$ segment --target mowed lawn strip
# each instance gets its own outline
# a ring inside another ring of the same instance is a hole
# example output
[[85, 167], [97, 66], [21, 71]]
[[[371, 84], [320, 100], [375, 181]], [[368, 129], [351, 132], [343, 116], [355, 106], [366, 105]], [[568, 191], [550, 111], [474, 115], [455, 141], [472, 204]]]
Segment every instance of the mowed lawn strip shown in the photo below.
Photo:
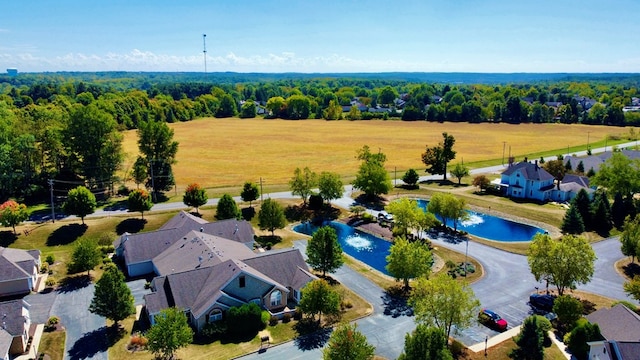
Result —
[[[175, 133], [174, 139], [180, 143], [174, 170], [179, 193], [191, 182], [197, 182], [206, 188], [232, 186], [240, 186], [246, 181], [258, 182], [261, 176], [265, 185], [286, 184], [291, 177], [295, 168], [307, 166], [317, 172], [328, 171], [335, 172], [344, 177], [353, 176], [357, 171], [359, 162], [356, 158], [356, 151], [366, 144], [374, 151], [381, 151], [387, 155], [386, 169], [392, 173], [395, 169], [403, 172], [410, 168], [424, 169], [421, 158], [426, 146], [434, 146], [442, 140], [442, 132], [447, 132], [455, 137], [457, 157], [453, 162], [464, 160], [465, 164], [489, 160], [501, 162], [504, 148], [506, 155], [511, 154], [521, 159], [525, 155], [544, 151], [565, 152], [567, 147], [586, 146], [588, 130], [592, 145], [608, 136], [623, 137], [629, 130], [615, 127], [556, 124], [484, 124], [389, 121], [342, 121], [304, 120], [298, 121], [230, 118], [226, 119], [204, 118], [188, 122], [169, 124]], [[137, 134], [135, 130], [126, 132], [123, 145], [126, 155], [124, 170], [130, 169], [137, 155]]]

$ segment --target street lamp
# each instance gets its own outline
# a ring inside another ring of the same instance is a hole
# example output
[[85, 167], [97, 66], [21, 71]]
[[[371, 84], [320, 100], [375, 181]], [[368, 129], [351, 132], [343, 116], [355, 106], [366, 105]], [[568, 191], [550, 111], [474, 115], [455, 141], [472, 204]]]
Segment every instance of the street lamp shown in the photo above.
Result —
[[488, 340], [488, 336], [485, 336], [485, 348], [484, 355], [486, 359], [487, 356], [487, 350]]
[[468, 251], [469, 239], [467, 236], [466, 241], [465, 258], [463, 266], [464, 266], [464, 275], [466, 279], [467, 273], [467, 261]]

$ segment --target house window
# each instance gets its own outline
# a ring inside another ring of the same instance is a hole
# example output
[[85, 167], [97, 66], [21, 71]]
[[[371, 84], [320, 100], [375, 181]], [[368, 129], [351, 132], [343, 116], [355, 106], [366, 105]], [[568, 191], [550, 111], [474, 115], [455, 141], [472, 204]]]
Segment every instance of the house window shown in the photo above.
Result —
[[240, 276], [239, 279], [239, 286], [240, 288], [244, 288], [246, 284], [245, 277], [246, 276]]
[[209, 323], [215, 322], [221, 320], [222, 320], [222, 311], [219, 309], [214, 309], [209, 315], [209, 320], [208, 318]]
[[282, 295], [280, 291], [279, 290], [275, 290], [277, 291], [272, 292], [270, 296], [270, 302], [271, 306], [277, 306], [281, 304], [282, 299]]

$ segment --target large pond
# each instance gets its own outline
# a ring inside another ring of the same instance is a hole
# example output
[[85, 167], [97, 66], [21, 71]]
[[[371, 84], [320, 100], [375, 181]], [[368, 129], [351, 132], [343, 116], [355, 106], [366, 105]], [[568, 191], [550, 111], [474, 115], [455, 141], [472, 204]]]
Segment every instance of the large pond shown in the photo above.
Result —
[[[458, 224], [458, 230], [465, 231], [473, 235], [491, 240], [506, 242], [511, 242], [530, 241], [535, 234], [540, 233], [545, 233], [545, 230], [537, 227], [482, 213], [471, 211], [467, 211], [469, 215], [469, 219]], [[417, 200], [419, 206], [425, 211], [429, 201], [422, 200]], [[452, 226], [451, 222], [447, 225]]]
[[[343, 251], [347, 254], [383, 273], [389, 275], [385, 268], [386, 264], [386, 257], [389, 253], [391, 243], [369, 234], [357, 230], [350, 226], [339, 222], [333, 221], [326, 224], [336, 230], [337, 236]], [[308, 235], [312, 235], [319, 227], [309, 223], [303, 223], [293, 227], [294, 231]]]

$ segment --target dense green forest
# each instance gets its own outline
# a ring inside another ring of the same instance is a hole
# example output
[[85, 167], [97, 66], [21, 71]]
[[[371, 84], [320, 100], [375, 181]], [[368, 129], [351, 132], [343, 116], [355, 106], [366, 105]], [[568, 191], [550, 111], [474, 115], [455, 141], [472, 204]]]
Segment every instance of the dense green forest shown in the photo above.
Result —
[[[49, 179], [73, 187], [81, 183], [97, 193], [111, 193], [120, 180], [115, 177], [123, 159], [120, 131], [128, 129], [167, 132], [154, 125], [189, 120], [202, 117], [279, 118], [295, 120], [311, 119], [345, 120], [395, 119], [404, 121], [542, 123], [558, 122], [621, 126], [640, 125], [640, 112], [631, 111], [640, 105], [637, 90], [640, 83], [640, 74], [480, 74], [444, 73], [324, 74], [153, 73], [107, 72], [103, 73], [38, 73], [0, 76], [0, 201], [13, 197], [27, 202], [47, 200]], [[152, 162], [139, 162], [140, 177], [150, 177], [143, 168], [153, 162], [147, 173], [155, 171], [159, 179], [165, 179], [163, 187], [170, 187], [172, 174], [169, 159], [151, 156]]]

